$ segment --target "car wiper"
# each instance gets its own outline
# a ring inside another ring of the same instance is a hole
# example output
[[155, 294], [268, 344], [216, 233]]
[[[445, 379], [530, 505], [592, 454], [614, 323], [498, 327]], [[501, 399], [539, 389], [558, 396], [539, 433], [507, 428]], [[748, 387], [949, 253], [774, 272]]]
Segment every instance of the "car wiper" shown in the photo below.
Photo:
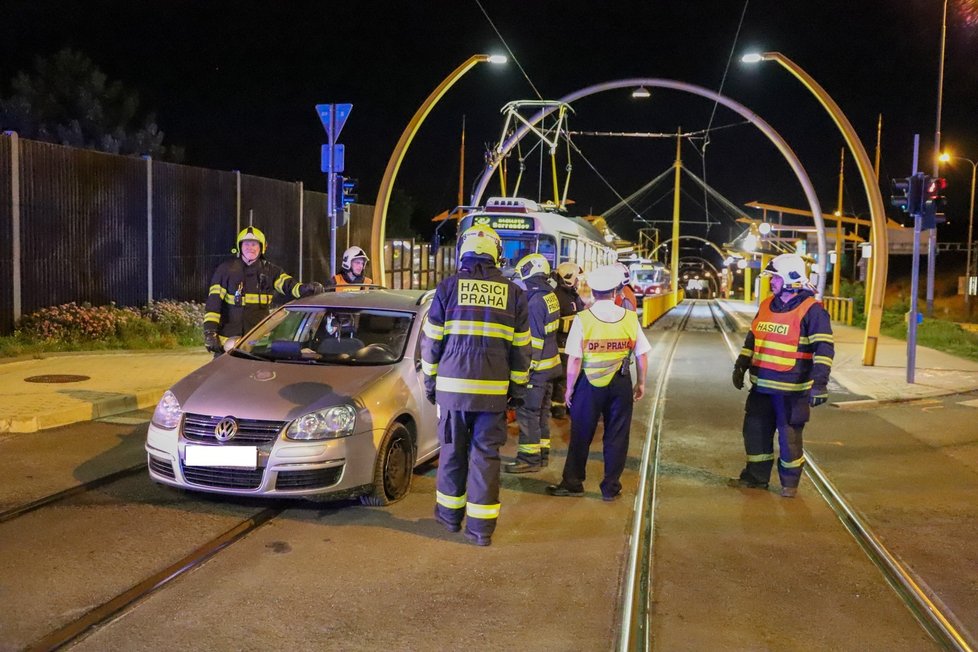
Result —
[[261, 361], [271, 361], [270, 359], [260, 356], [256, 354], [239, 349], [232, 349], [229, 353], [229, 355], [234, 355], [243, 357], [254, 360]]

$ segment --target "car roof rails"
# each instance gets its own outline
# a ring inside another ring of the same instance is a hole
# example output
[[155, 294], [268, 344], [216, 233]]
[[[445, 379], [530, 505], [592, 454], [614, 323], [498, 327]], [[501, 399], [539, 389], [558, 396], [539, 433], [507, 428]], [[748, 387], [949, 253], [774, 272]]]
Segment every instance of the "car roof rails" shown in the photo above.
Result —
[[[340, 288], [354, 288], [358, 291], [381, 289], [383, 290], [390, 289], [385, 286], [377, 284], [347, 284], [343, 285], [337, 285], [325, 287], [323, 292], [335, 292], [340, 291]], [[343, 291], [350, 291], [345, 289]]]
[[436, 291], [435, 289], [429, 289], [423, 294], [419, 297], [416, 303], [419, 306], [423, 304], [432, 300], [435, 295]]

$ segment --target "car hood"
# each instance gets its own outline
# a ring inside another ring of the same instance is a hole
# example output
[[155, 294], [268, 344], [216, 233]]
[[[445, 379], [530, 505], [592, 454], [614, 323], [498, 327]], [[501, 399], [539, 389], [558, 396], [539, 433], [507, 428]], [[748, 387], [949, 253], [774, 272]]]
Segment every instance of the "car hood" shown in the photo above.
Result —
[[364, 366], [312, 365], [256, 361], [224, 355], [186, 377], [171, 388], [184, 412], [211, 415], [233, 415], [240, 418], [270, 420], [291, 420], [311, 411], [349, 402], [370, 385], [394, 370], [396, 365]]

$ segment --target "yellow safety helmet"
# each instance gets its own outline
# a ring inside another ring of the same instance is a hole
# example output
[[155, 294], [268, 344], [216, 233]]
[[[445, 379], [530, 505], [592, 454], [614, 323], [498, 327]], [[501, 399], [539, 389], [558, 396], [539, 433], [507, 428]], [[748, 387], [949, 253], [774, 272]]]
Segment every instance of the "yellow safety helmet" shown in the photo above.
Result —
[[479, 224], [468, 228], [463, 233], [460, 240], [459, 253], [460, 258], [467, 253], [490, 255], [497, 264], [502, 252], [502, 243], [501, 239], [494, 229], [486, 225]]
[[516, 265], [516, 271], [523, 281], [537, 274], [549, 275], [551, 270], [549, 262], [542, 254], [534, 253], [523, 257]]
[[242, 242], [249, 240], [255, 241], [260, 244], [260, 255], [265, 255], [267, 248], [267, 241], [263, 232], [255, 227], [249, 226], [239, 232], [236, 242], [236, 253], [240, 253]]
[[557, 266], [556, 270], [557, 274], [564, 283], [569, 286], [574, 286], [583, 270], [577, 263], [569, 262], [564, 262]]

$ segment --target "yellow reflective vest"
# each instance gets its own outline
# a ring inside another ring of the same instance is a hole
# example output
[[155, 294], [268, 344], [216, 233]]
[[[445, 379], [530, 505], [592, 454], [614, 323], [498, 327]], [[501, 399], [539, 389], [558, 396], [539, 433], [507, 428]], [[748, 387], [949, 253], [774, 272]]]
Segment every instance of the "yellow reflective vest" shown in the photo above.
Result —
[[636, 312], [629, 310], [616, 322], [605, 322], [595, 316], [590, 309], [577, 314], [582, 326], [582, 368], [589, 382], [596, 387], [604, 387], [608, 385], [630, 355], [636, 343], [640, 326]]

